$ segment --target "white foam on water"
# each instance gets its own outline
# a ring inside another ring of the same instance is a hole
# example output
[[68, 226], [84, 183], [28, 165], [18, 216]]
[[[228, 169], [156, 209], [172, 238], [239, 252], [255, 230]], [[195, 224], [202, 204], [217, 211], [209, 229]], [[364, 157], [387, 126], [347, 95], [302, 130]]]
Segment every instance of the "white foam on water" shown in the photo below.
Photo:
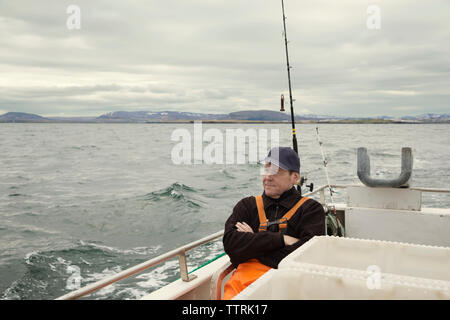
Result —
[[113, 247], [105, 245], [98, 244], [90, 242], [86, 242], [82, 240], [80, 240], [80, 244], [83, 245], [89, 246], [103, 250], [109, 251], [111, 252], [129, 255], [133, 254], [144, 255], [148, 255], [153, 254], [160, 250], [162, 246], [158, 245], [150, 247], [136, 247], [128, 249], [120, 249]]

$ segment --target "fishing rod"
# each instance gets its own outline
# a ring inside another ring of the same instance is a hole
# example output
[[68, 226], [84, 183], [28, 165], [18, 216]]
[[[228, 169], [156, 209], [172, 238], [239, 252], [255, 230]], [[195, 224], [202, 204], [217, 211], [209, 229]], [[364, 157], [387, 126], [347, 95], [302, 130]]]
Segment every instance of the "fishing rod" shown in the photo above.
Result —
[[[290, 69], [292, 68], [290, 65], [289, 59], [288, 44], [286, 26], [286, 19], [284, 4], [284, 0], [281, 0], [282, 7], [283, 23], [284, 33], [283, 31], [284, 38], [286, 58], [288, 79], [289, 97], [291, 115], [292, 133], [292, 139], [293, 147], [294, 151], [298, 154], [298, 144], [296, 135], [295, 122], [294, 110], [293, 105], [293, 101], [295, 101], [292, 96], [292, 90]], [[297, 190], [301, 192], [301, 186], [305, 183], [307, 179], [302, 176], [297, 186]], [[282, 93], [281, 98], [281, 112], [285, 111], [284, 106], [284, 96]], [[306, 185], [312, 193], [313, 190], [313, 183]]]
[[[289, 92], [290, 106], [291, 112], [292, 134], [293, 148], [298, 156], [298, 145], [296, 135], [293, 102], [296, 100], [292, 98], [292, 90], [290, 70], [292, 67], [290, 66], [288, 48], [288, 44], [286, 26], [286, 19], [284, 5], [284, 0], [281, 0], [283, 18], [284, 38], [286, 58], [288, 79]], [[321, 149], [324, 167], [327, 179], [328, 187], [332, 203], [332, 212], [329, 212], [334, 216], [336, 227], [336, 233], [339, 237], [343, 235], [343, 229], [337, 217], [336, 208], [334, 203], [333, 194], [327, 169], [327, 163], [319, 135], [318, 127], [316, 127], [317, 138]], [[301, 186], [305, 183], [307, 179], [302, 176], [297, 186], [297, 190], [301, 193]], [[284, 95], [281, 95], [281, 112], [285, 111], [284, 106]], [[312, 193], [313, 189], [313, 183], [308, 184], [310, 185], [306, 185]], [[328, 233], [327, 226], [325, 232], [327, 235]]]
[[[284, 0], [281, 0], [282, 7], [283, 21], [284, 33], [283, 31], [284, 36], [285, 48], [287, 67], [288, 80], [289, 94], [291, 117], [293, 141], [293, 147], [294, 151], [298, 154], [298, 145], [296, 136], [295, 125], [294, 113], [293, 104], [292, 92], [291, 79], [290, 70], [291, 68], [289, 60], [288, 45], [286, 26], [286, 19], [284, 5]], [[281, 101], [281, 107], [280, 111], [285, 111], [284, 108], [284, 97], [282, 94]]]
[[[341, 236], [343, 236], [344, 232], [342, 226], [339, 221], [337, 215], [336, 208], [333, 196], [333, 192], [331, 185], [329, 176], [327, 168], [327, 164], [328, 164], [327, 158], [323, 148], [323, 143], [319, 135], [319, 129], [317, 125], [316, 128], [316, 134], [317, 140], [319, 144], [322, 156], [323, 161], [323, 165], [327, 181], [328, 188], [331, 201], [331, 208], [328, 208], [327, 217], [329, 212], [330, 213], [334, 216], [335, 222], [334, 220], [336, 231], [336, 235]], [[326, 230], [326, 234], [329, 234], [327, 228]], [[333, 232], [329, 233], [333, 235]]]

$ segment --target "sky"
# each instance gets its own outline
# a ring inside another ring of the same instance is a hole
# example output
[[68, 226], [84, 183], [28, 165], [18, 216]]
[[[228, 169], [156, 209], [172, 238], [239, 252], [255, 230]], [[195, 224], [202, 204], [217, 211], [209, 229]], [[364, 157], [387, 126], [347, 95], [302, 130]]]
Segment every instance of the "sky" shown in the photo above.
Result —
[[[88, 0], [26, 0], [0, 0], [0, 114], [11, 112], [35, 113], [44, 116], [95, 116], [114, 111], [182, 111], [212, 113], [224, 113], [247, 110], [279, 110], [281, 93], [288, 97], [288, 88], [281, 5], [281, 0]], [[287, 31], [295, 114], [307, 114], [345, 116], [417, 115], [427, 113], [450, 113], [450, 0], [444, 0], [327, 0], [285, 0]], [[71, 9], [70, 5], [77, 5], [79, 16]], [[374, 4], [380, 11], [373, 11]]]

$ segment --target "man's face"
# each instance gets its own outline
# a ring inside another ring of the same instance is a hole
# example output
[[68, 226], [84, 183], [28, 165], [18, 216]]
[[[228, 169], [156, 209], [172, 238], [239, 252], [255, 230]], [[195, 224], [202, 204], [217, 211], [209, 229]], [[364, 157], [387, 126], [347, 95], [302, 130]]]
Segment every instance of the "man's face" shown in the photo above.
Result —
[[266, 195], [275, 199], [280, 197], [282, 193], [292, 188], [293, 185], [296, 184], [299, 178], [299, 174], [295, 172], [296, 173], [291, 173], [287, 170], [282, 169], [271, 163], [266, 163], [264, 167], [263, 181], [263, 185]]

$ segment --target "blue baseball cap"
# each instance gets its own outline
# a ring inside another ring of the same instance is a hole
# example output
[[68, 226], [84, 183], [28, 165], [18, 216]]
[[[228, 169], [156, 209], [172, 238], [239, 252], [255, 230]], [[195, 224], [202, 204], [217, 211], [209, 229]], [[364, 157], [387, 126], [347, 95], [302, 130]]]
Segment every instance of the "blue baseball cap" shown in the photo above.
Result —
[[300, 173], [300, 160], [296, 152], [292, 148], [288, 147], [274, 147], [269, 151], [268, 155], [265, 159], [266, 163], [270, 162], [279, 167], [286, 170], [291, 170]]

